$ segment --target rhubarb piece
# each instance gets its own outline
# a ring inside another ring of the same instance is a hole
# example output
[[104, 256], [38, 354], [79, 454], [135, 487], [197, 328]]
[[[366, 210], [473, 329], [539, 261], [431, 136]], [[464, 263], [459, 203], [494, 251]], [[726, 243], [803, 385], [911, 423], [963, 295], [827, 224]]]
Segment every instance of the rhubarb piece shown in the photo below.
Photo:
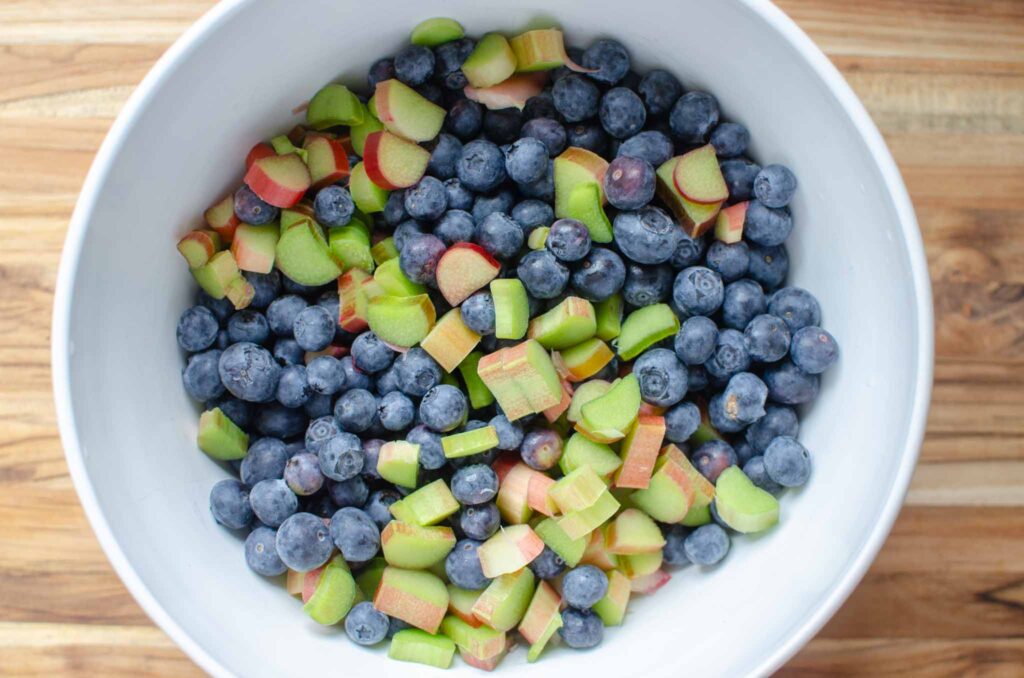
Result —
[[379, 450], [377, 464], [377, 473], [385, 480], [404, 487], [415, 488], [417, 484], [420, 445], [405, 441], [391, 441], [384, 444]]
[[240, 276], [231, 281], [227, 286], [225, 290], [225, 296], [232, 304], [236, 310], [240, 310], [249, 306], [255, 295], [255, 288], [244, 278]]
[[513, 74], [516, 68], [516, 58], [506, 38], [498, 33], [490, 33], [483, 36], [469, 56], [462, 65], [462, 70], [471, 86], [478, 88], [488, 87], [500, 83]]
[[680, 326], [679, 320], [668, 304], [660, 303], [636, 309], [628, 316], [623, 324], [617, 345], [619, 356], [624, 360], [631, 360], [648, 348], [665, 338], [675, 335]]
[[580, 417], [580, 411], [583, 405], [606, 393], [611, 387], [612, 383], [599, 379], [593, 379], [580, 385], [575, 389], [570, 407], [567, 411], [567, 419], [571, 422], [577, 422]]
[[417, 518], [404, 502], [404, 500], [398, 500], [391, 504], [388, 509], [392, 516], [397, 520], [411, 524], [415, 524]]
[[468, 86], [463, 90], [466, 98], [477, 102], [491, 110], [501, 110], [514, 107], [522, 110], [529, 99], [541, 93], [547, 80], [547, 75], [542, 73], [531, 73], [514, 75], [498, 84], [483, 88]]
[[630, 555], [660, 552], [666, 541], [656, 523], [648, 515], [636, 508], [626, 508], [610, 524], [605, 536], [607, 550], [611, 553], [618, 555]]
[[696, 238], [708, 231], [712, 226], [723, 203], [702, 204], [690, 201], [680, 193], [675, 184], [674, 175], [675, 168], [681, 156], [676, 156], [668, 160], [657, 169], [657, 195], [663, 202], [671, 208], [677, 220], [692, 238]]
[[413, 142], [386, 131], [370, 133], [365, 142], [364, 166], [367, 175], [373, 183], [381, 188], [391, 190], [413, 186], [424, 176], [430, 157], [430, 152]]
[[428, 572], [404, 569], [388, 566], [384, 571], [373, 600], [374, 607], [388, 615], [395, 617], [429, 633], [436, 633], [448, 607], [448, 591], [441, 579]]
[[225, 415], [219, 407], [202, 412], [199, 420], [197, 442], [200, 449], [212, 458], [224, 461], [239, 460], [246, 456], [248, 448], [248, 435]]
[[695, 493], [691, 510], [707, 507], [715, 496], [715, 486], [696, 469], [678, 447], [668, 444], [661, 454], [670, 455], [674, 462], [680, 466], [687, 477]]
[[718, 215], [715, 224], [715, 238], [727, 244], [739, 243], [742, 239], [746, 213], [749, 202], [742, 202], [723, 209]]
[[393, 296], [387, 295], [371, 299], [368, 303], [367, 317], [369, 326], [383, 341], [400, 348], [406, 348], [414, 346], [428, 334], [434, 323], [436, 316], [433, 304], [426, 293], [414, 296]]
[[340, 141], [318, 134], [310, 134], [305, 138], [304, 147], [307, 155], [306, 162], [309, 169], [313, 188], [321, 188], [338, 182], [349, 176], [350, 170], [348, 154]]
[[526, 334], [529, 322], [529, 306], [528, 297], [522, 282], [516, 278], [492, 280], [489, 285], [495, 309], [495, 338], [500, 339], [510, 339], [517, 340], [523, 338]]
[[308, 154], [305, 149], [297, 148], [292, 141], [287, 135], [279, 135], [274, 137], [270, 140], [270, 144], [274, 150], [276, 155], [285, 155], [293, 153], [298, 155], [304, 162], [308, 162]]
[[443, 479], [437, 479], [406, 496], [402, 502], [410, 511], [416, 525], [423, 526], [435, 525], [458, 511], [460, 506]]
[[206, 264], [221, 248], [221, 238], [215, 230], [192, 230], [178, 242], [177, 249], [186, 260], [190, 268], [197, 268]]
[[310, 286], [319, 286], [336, 279], [341, 275], [342, 271], [332, 252], [320, 226], [312, 220], [306, 219], [283, 231], [278, 241], [275, 252], [275, 264], [287, 277], [300, 284]]
[[621, 295], [617, 293], [605, 300], [595, 305], [596, 321], [596, 336], [605, 341], [610, 341], [620, 335], [623, 312], [623, 300]]
[[604, 211], [600, 186], [593, 183], [585, 183], [573, 188], [568, 199], [567, 208], [568, 216], [581, 222], [586, 225], [594, 242], [603, 243], [611, 242], [613, 238], [613, 231], [611, 222]]
[[377, 266], [391, 259], [399, 258], [399, 253], [394, 243], [394, 238], [390, 236], [374, 244], [371, 248], [371, 253]]
[[[555, 218], [575, 218], [570, 207], [570, 200], [576, 188], [587, 185], [597, 185], [599, 207], [605, 200], [601, 187], [609, 164], [602, 157], [588, 150], [576, 147], [570, 147], [554, 159], [555, 207]], [[612, 233], [610, 227], [605, 233], [595, 224], [595, 229], [591, 231], [591, 238], [597, 242], [612, 242]], [[581, 194], [577, 199], [577, 210], [586, 207], [586, 211], [593, 211], [586, 202], [592, 195]], [[589, 229], [591, 225], [585, 221]]]
[[572, 397], [572, 388], [568, 382], [562, 381], [562, 395], [559, 403], [543, 410], [543, 414], [549, 423], [555, 423], [568, 409], [571, 403]]
[[676, 163], [673, 172], [673, 179], [676, 189], [689, 201], [701, 204], [720, 204], [729, 197], [728, 189], [720, 169], [716, 152], [711, 143], [681, 155]]
[[694, 504], [690, 508], [686, 515], [679, 523], [689, 527], [698, 527], [710, 523], [712, 519], [709, 505], [701, 506]]
[[478, 548], [478, 554], [484, 576], [492, 579], [525, 568], [543, 550], [544, 544], [529, 525], [513, 525], [501, 529]]
[[462, 38], [466, 34], [461, 24], [452, 18], [435, 17], [424, 20], [415, 26], [411, 34], [410, 40], [412, 44], [433, 47]]
[[314, 129], [321, 130], [336, 126], [354, 126], [360, 124], [366, 115], [365, 107], [347, 87], [339, 84], [328, 84], [317, 92], [310, 101], [306, 111], [307, 124]]
[[237, 226], [240, 222], [234, 212], [234, 198], [232, 193], [209, 208], [204, 213], [204, 218], [208, 226], [220, 235], [221, 239], [226, 243], [231, 241]]
[[388, 196], [388, 191], [374, 183], [368, 176], [365, 163], [360, 162], [353, 167], [349, 181], [349, 190], [357, 208], [365, 213], [376, 213], [383, 212]]
[[529, 504], [529, 491], [530, 481], [533, 475], [533, 470], [521, 462], [517, 462], [503, 474], [499, 476], [500, 483], [496, 503], [503, 520], [507, 523], [514, 524], [522, 524], [529, 520], [532, 510]]
[[561, 598], [555, 589], [545, 581], [540, 581], [518, 628], [519, 632], [530, 645], [527, 656], [528, 662], [535, 662], [548, 643], [562, 625], [560, 610]]
[[303, 609], [313, 620], [323, 625], [333, 625], [341, 621], [355, 603], [357, 592], [357, 587], [347, 564], [341, 555], [336, 555], [324, 567], [312, 596], [305, 602]]
[[608, 590], [605, 596], [594, 605], [592, 610], [599, 615], [605, 627], [621, 625], [625, 615], [631, 592], [629, 578], [617, 570], [612, 570], [607, 573], [608, 577]]
[[392, 566], [411, 569], [424, 569], [445, 559], [456, 543], [455, 535], [451, 528], [444, 526], [423, 527], [395, 520], [390, 522], [381, 533], [381, 545], [385, 559]]
[[501, 266], [484, 248], [471, 243], [459, 242], [447, 249], [438, 262], [435, 275], [438, 288], [448, 303], [453, 306], [459, 305], [472, 294], [485, 286], [497, 277]]
[[630, 588], [633, 593], [646, 594], [652, 594], [666, 584], [671, 579], [671, 575], [663, 570], [660, 569], [651, 574], [630, 580]]
[[550, 227], [546, 226], [541, 226], [533, 229], [530, 233], [527, 239], [527, 245], [530, 250], [540, 250], [545, 248], [547, 238], [550, 232]]
[[410, 280], [402, 270], [398, 259], [391, 259], [379, 265], [374, 273], [374, 277], [380, 284], [385, 293], [392, 296], [409, 297], [426, 293], [426, 287]]
[[527, 31], [510, 39], [509, 43], [516, 58], [517, 72], [526, 72], [551, 70], [564, 65], [570, 70], [578, 72], [593, 72], [593, 70], [582, 67], [573, 62], [566, 52], [563, 33], [559, 30], [554, 28]]
[[384, 130], [384, 126], [377, 118], [375, 114], [368, 110], [362, 123], [354, 125], [350, 128], [350, 139], [354, 152], [361, 157], [365, 154], [365, 143], [368, 136], [373, 133]]
[[534, 472], [530, 474], [527, 491], [527, 503], [530, 508], [546, 516], [554, 516], [558, 511], [557, 507], [549, 495], [550, 490], [556, 481], [547, 475], [539, 471], [534, 470]]
[[581, 409], [581, 418], [576, 428], [598, 442], [612, 442], [623, 438], [637, 415], [641, 403], [639, 386], [635, 375], [630, 374], [614, 383], [608, 392], [584, 405]]
[[244, 183], [263, 200], [272, 205], [283, 208], [291, 207], [300, 201], [312, 184], [308, 168], [298, 155], [290, 154], [289, 155], [265, 157], [258, 160], [249, 167], [244, 178]]
[[515, 346], [506, 348], [483, 357], [478, 364], [478, 374], [490, 391], [494, 394], [507, 418], [512, 421], [531, 413], [540, 412], [560, 403], [562, 399], [562, 387], [561, 382], [548, 354], [540, 344], [532, 339]]
[[664, 438], [666, 427], [664, 417], [653, 415], [638, 415], [621, 446], [620, 455], [623, 463], [616, 475], [615, 482], [616, 487], [643, 489], [648, 487]]
[[596, 337], [593, 337], [562, 351], [558, 355], [570, 381], [577, 382], [587, 379], [600, 371], [614, 358], [614, 354], [604, 341]]
[[561, 301], [558, 305], [530, 321], [528, 336], [537, 341], [546, 348], [563, 349], [576, 345], [593, 336], [596, 329], [596, 323], [593, 305], [585, 299], [570, 296]]
[[242, 223], [237, 228], [231, 244], [231, 250], [239, 269], [263, 274], [270, 273], [274, 267], [276, 247], [279, 237], [279, 226], [275, 222], [259, 226]]
[[303, 591], [305, 578], [307, 573], [288, 569], [286, 573], [286, 591], [290, 596], [302, 595]]
[[589, 535], [571, 539], [559, 526], [557, 520], [550, 518], [544, 518], [533, 528], [548, 548], [555, 552], [569, 567], [575, 567], [580, 561], [586, 549], [589, 539]]
[[651, 575], [660, 569], [663, 562], [663, 554], [660, 549], [652, 552], [636, 554], [627, 554], [619, 556], [619, 568], [631, 580]]
[[330, 248], [336, 260], [340, 262], [344, 271], [357, 268], [372, 272], [376, 266], [371, 254], [369, 234], [367, 228], [357, 221], [349, 225], [330, 229], [328, 239]]
[[251, 148], [246, 157], [245, 162], [246, 169], [248, 169], [253, 163], [261, 158], [275, 155], [276, 153], [273, 147], [269, 144], [265, 142], [258, 142]]
[[588, 508], [595, 504], [602, 495], [607, 491], [607, 486], [593, 468], [587, 464], [576, 469], [559, 479], [549, 491], [549, 495], [559, 509], [566, 514], [575, 511]]
[[481, 337], [464, 323], [459, 308], [453, 308], [446, 313], [434, 326], [430, 332], [420, 343], [421, 347], [446, 371], [451, 373], [460, 365], [479, 343]]
[[367, 328], [367, 300], [366, 295], [362, 288], [364, 282], [373, 279], [371, 275], [365, 271], [354, 267], [338, 278], [339, 306], [339, 326], [348, 333], [359, 333]]
[[524, 567], [517, 571], [501, 575], [493, 579], [475, 604], [472, 611], [475, 616], [494, 630], [504, 632], [513, 629], [523, 617], [534, 592], [535, 577], [529, 568]]
[[[447, 615], [442, 622], [441, 629], [442, 633], [453, 640], [460, 650], [479, 660], [485, 660], [504, 654], [507, 644], [506, 635], [504, 631], [485, 626], [474, 617], [475, 624], [455, 615]], [[484, 593], [474, 591], [473, 594], [478, 594], [477, 599], [481, 598]]]
[[497, 447], [499, 441], [495, 426], [486, 426], [475, 429], [441, 437], [441, 442], [445, 457], [450, 459], [470, 456]]
[[387, 561], [382, 557], [375, 557], [361, 568], [355, 579], [357, 586], [365, 599], [372, 600], [373, 597], [378, 587], [384, 571], [388, 565]]
[[558, 519], [558, 525], [571, 539], [577, 539], [586, 535], [596, 529], [610, 519], [620, 507], [619, 503], [607, 489], [592, 505], [586, 508], [568, 513]]
[[715, 507], [721, 520], [734, 530], [743, 533], [751, 533], [763, 531], [775, 525], [779, 517], [779, 501], [766, 491], [754, 485], [738, 466], [730, 466], [721, 473], [716, 481]]
[[607, 572], [619, 566], [619, 557], [607, 551], [605, 540], [605, 534], [606, 530], [600, 529], [595, 529], [590, 535], [583, 555], [580, 560], [580, 564], [591, 564]]
[[607, 479], [622, 465], [622, 461], [612, 448], [605, 444], [592, 441], [577, 431], [569, 438], [564, 447], [563, 454], [559, 461], [560, 467], [565, 474], [570, 474], [584, 466], [592, 468], [597, 475]]
[[656, 520], [665, 523], [676, 523], [682, 521], [687, 515], [694, 500], [695, 491], [683, 466], [678, 459], [678, 451], [671, 453], [672, 448], [666, 448], [665, 452], [658, 459], [648, 487], [634, 492], [629, 496], [632, 503]]
[[390, 79], [377, 83], [374, 99], [377, 117], [388, 131], [410, 141], [422, 142], [431, 140], [438, 135], [446, 114], [445, 109], [433, 103], [408, 86], [396, 79]]
[[280, 210], [280, 233], [283, 233], [292, 227], [303, 223], [306, 221], [312, 221], [316, 224], [314, 210], [311, 205], [307, 205], [305, 201], [301, 201], [289, 209]]
[[190, 269], [199, 286], [208, 294], [215, 299], [223, 299], [227, 294], [229, 286], [237, 280], [243, 280], [232, 253], [228, 250], [219, 252], [212, 257], [208, 263], [198, 268]]
[[[472, 608], [476, 601], [482, 593], [482, 591], [464, 589], [448, 583], [447, 587], [449, 595], [449, 612], [456, 617], [472, 627], [480, 627], [483, 623], [472, 614]], [[446, 616], [442, 624], [442, 629], [448, 637], [453, 637], [445, 629], [445, 625], [450, 616]]]
[[494, 402], [494, 396], [481, 379], [477, 372], [479, 361], [483, 356], [482, 352], [475, 351], [468, 354], [458, 368], [465, 384], [465, 390], [469, 398], [471, 409], [481, 409], [488, 406]]
[[446, 669], [450, 667], [456, 649], [455, 644], [452, 640], [442, 635], [433, 635], [418, 629], [405, 629], [397, 632], [393, 637], [388, 652], [388, 657], [395, 660], [422, 664], [442, 669]]

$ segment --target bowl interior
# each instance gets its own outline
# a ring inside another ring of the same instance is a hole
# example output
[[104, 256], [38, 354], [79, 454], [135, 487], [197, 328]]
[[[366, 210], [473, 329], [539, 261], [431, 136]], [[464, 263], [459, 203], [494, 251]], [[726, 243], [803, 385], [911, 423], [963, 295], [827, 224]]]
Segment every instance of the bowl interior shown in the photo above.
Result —
[[[471, 34], [555, 23], [563, 26], [571, 43], [584, 46], [600, 35], [616, 36], [630, 48], [637, 66], [670, 68], [690, 89], [707, 88], [719, 98], [726, 115], [748, 125], [756, 160], [786, 163], [798, 175], [791, 282], [811, 290], [822, 301], [824, 324], [842, 344], [842, 360], [824, 379], [822, 395], [803, 421], [801, 437], [814, 456], [814, 474], [807, 488], [783, 497], [781, 525], [762, 538], [737, 538], [725, 564], [711, 571], [682, 570], [657, 595], [632, 602], [626, 625], [608, 631], [604, 645], [585, 657], [623, 675], [737, 675], [766, 670], [785, 657], [834, 609], [881, 538], [875, 526], [891, 521], [913, 462], [921, 418], [923, 354], [931, 349], [923, 332], [920, 244], [906, 231], [893, 190], [849, 112], [777, 21], [776, 10], [738, 0], [610, 3], [482, 3], [471, 1], [342, 3], [329, 0], [228, 2], [148, 88], [95, 174], [75, 221], [86, 229], [76, 264], [69, 252], [63, 290], [67, 333], [57, 335], [57, 363], [68, 362], [68, 383], [57, 381], [69, 452], [86, 503], [112, 558], [149, 611], [211, 671], [250, 676], [309, 675], [336, 665], [397, 672], [384, 656], [354, 647], [337, 628], [317, 628], [280, 586], [250, 573], [244, 563], [240, 539], [214, 524], [207, 507], [209, 487], [226, 473], [194, 446], [198, 410], [180, 387], [181, 355], [175, 341], [176, 319], [193, 298], [194, 285], [174, 247], [177, 238], [199, 223], [202, 210], [238, 184], [247, 148], [298, 121], [289, 112], [330, 79], [360, 85], [370, 61], [403, 45], [413, 24], [428, 16], [449, 15], [462, 20]], [[569, 675], [582, 657], [560, 648], [529, 669], [520, 650], [500, 668], [505, 675]], [[432, 669], [401, 664], [402, 675], [427, 675]]]

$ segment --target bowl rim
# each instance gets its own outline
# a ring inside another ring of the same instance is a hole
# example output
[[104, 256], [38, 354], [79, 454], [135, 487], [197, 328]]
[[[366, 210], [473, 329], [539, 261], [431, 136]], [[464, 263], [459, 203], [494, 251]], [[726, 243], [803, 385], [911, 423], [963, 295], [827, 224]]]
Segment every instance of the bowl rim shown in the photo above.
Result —
[[[799, 26], [769, 0], [739, 0], [788, 41], [829, 89], [861, 136], [884, 181], [901, 227], [910, 265], [916, 306], [917, 362], [915, 369], [914, 397], [901, 462], [881, 511], [861, 550], [835, 582], [817, 609], [800, 621], [786, 641], [765, 656], [755, 668], [754, 675], [769, 675], [796, 654], [824, 625], [852, 593], [883, 545], [901, 508], [920, 452], [930, 401], [934, 363], [934, 335], [931, 284], [920, 230], [906, 186], [884, 139], [858, 97], [831, 61]], [[137, 117], [178, 64], [208, 34], [255, 0], [224, 0], [210, 9], [185, 31], [157, 61], [131, 95], [111, 127], [91, 165], [69, 223], [59, 267], [52, 316], [52, 382], [60, 437], [75, 490], [103, 551], [132, 596], [155, 623], [207, 673], [217, 676], [232, 676], [231, 671], [196, 642], [157, 601], [125, 555], [101, 509], [86, 469], [72, 407], [70, 383], [70, 327], [74, 282], [81, 253], [99, 191]]]

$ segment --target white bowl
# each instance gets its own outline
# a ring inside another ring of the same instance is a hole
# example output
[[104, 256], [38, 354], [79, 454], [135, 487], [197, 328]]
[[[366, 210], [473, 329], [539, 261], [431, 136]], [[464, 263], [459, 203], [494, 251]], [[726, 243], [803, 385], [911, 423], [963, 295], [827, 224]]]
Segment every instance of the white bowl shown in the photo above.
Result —
[[194, 285], [174, 247], [177, 238], [199, 222], [201, 211], [240, 181], [241, 159], [252, 144], [292, 125], [291, 110], [332, 78], [361, 83], [372, 59], [398, 49], [419, 19], [442, 14], [460, 19], [472, 35], [498, 29], [512, 34], [529, 24], [561, 24], [574, 45], [608, 34], [624, 41], [640, 67], [664, 66], [675, 71], [689, 88], [708, 88], [726, 112], [751, 130], [755, 159], [788, 164], [798, 176], [791, 282], [809, 289], [822, 301], [824, 324], [842, 344], [842, 360], [824, 379], [822, 393], [803, 423], [801, 438], [813, 453], [815, 471], [806, 489], [783, 496], [781, 524], [762, 538], [736, 538], [729, 559], [713, 571], [682, 570], [657, 595], [633, 601], [625, 626], [609, 630], [600, 649], [583, 654], [557, 648], [529, 667], [520, 649], [501, 665], [503, 676], [568, 676], [584, 667], [601, 675], [737, 675], [769, 673], [795, 653], [841, 605], [878, 551], [898, 512], [916, 460], [929, 402], [933, 346], [930, 290], [920, 236], [904, 185], [879, 133], [846, 83], [812, 42], [775, 7], [761, 0], [483, 3], [476, 0], [347, 2], [323, 0], [229, 0], [212, 9], [166, 53], [129, 100], [97, 155], [69, 228], [58, 284], [54, 315], [53, 374], [61, 434], [74, 482], [97, 536], [118, 573], [147, 613], [201, 666], [214, 675], [312, 676], [340, 667], [357, 675], [437, 675], [434, 669], [394, 662], [348, 643], [337, 629], [316, 628], [279, 586], [247, 570], [239, 539], [213, 523], [208, 511], [208, 488], [226, 473], [195, 447], [197, 410], [179, 384], [183, 359], [175, 342], [176, 319], [193, 297]]

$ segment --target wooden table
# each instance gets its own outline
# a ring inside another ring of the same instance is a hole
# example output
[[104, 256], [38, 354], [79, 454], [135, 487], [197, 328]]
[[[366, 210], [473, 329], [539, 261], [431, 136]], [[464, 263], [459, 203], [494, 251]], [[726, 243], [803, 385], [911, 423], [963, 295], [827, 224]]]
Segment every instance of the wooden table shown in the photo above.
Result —
[[[905, 507], [881, 555], [843, 609], [785, 669], [787, 674], [849, 673], [925, 675], [1024, 675], [1024, 198], [1024, 0], [786, 0], [780, 4], [821, 45], [863, 99], [894, 152], [912, 195], [925, 239], [935, 295], [937, 360], [934, 400], [922, 458]], [[145, 616], [108, 565], [84, 517], [67, 472], [56, 429], [50, 389], [49, 354], [51, 302], [59, 256], [69, 216], [93, 154], [128, 94], [169, 44], [212, 3], [205, 0], [0, 0], [0, 477], [0, 673], [7, 675], [193, 675], [199, 671]]]

